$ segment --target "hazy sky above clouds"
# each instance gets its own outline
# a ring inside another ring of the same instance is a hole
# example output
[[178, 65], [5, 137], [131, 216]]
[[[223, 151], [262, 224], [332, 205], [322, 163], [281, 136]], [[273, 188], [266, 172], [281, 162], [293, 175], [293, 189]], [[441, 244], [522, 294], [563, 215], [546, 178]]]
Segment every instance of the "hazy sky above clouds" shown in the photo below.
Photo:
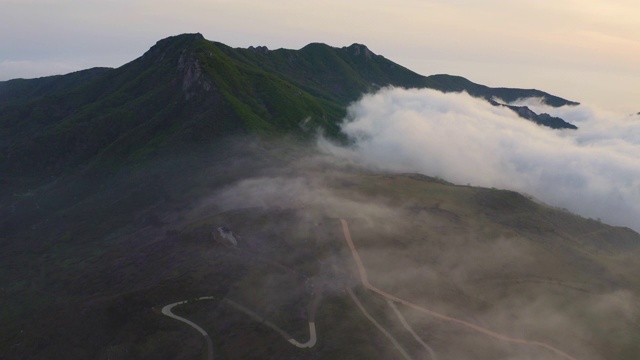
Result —
[[355, 42], [366, 44], [371, 50], [424, 75], [439, 73], [457, 74], [490, 86], [537, 88], [569, 99], [625, 112], [640, 112], [640, 21], [640, 2], [633, 0], [517, 0], [352, 0], [348, 1], [274, 0], [267, 1], [247, 0], [0, 0], [0, 80], [64, 73], [94, 66], [117, 67], [139, 56], [161, 38], [187, 32], [200, 32], [208, 39], [222, 42], [234, 47], [261, 45], [298, 49], [310, 42], [323, 42], [333, 46], [347, 46]]

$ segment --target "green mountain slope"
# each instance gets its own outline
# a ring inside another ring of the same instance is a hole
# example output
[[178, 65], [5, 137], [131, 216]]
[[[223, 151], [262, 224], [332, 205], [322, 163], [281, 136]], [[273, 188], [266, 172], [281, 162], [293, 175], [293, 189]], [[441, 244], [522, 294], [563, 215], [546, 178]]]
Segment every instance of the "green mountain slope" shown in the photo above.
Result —
[[[0, 261], [3, 306], [0, 310], [0, 358], [9, 359], [119, 358], [124, 359], [194, 359], [206, 353], [204, 337], [188, 326], [161, 314], [163, 306], [191, 299], [172, 311], [200, 325], [211, 336], [215, 359], [256, 358], [398, 358], [398, 350], [364, 315], [348, 291], [352, 292], [366, 311], [415, 359], [427, 357], [422, 346], [411, 336], [384, 298], [364, 288], [339, 220], [346, 219], [372, 285], [421, 307], [509, 336], [543, 342], [581, 359], [634, 359], [640, 349], [638, 321], [640, 235], [628, 229], [613, 227], [540, 204], [514, 192], [455, 185], [417, 174], [376, 174], [349, 166], [338, 165], [303, 145], [234, 137], [218, 144], [210, 152], [167, 158], [134, 176], [107, 178], [87, 184], [91, 195], [78, 195], [79, 182], [16, 201], [16, 212], [24, 211], [29, 202], [37, 202], [48, 211], [21, 220], [10, 214], [13, 225], [2, 230]], [[525, 357], [563, 360], [544, 348], [507, 343], [395, 303], [417, 334], [432, 348], [438, 358], [473, 359]], [[263, 321], [248, 315], [233, 304], [249, 309], [302, 343], [309, 339], [308, 320], [313, 309], [318, 342], [311, 348], [297, 348]], [[66, 189], [65, 198], [79, 197], [68, 206], [52, 197]], [[220, 226], [235, 234], [236, 246], [221, 236]]]
[[[431, 88], [443, 91], [466, 91], [475, 96], [491, 99], [498, 97], [506, 101], [524, 97], [543, 97], [552, 106], [571, 105], [575, 103], [535, 90], [492, 88], [475, 84], [463, 78], [446, 75], [424, 77], [371, 52], [363, 45], [355, 44], [341, 49], [315, 43], [298, 50], [269, 50], [265, 48], [234, 49], [222, 44], [206, 40], [199, 34], [185, 34], [161, 40], [141, 57], [117, 69], [93, 69], [56, 77], [0, 82], [0, 172], [17, 176], [55, 176], [80, 166], [115, 168], [124, 162], [139, 162], [163, 149], [209, 141], [224, 134], [252, 133], [257, 134], [276, 134], [289, 133], [306, 138], [319, 129], [331, 136], [340, 137], [338, 124], [345, 114], [347, 105], [366, 93], [388, 85], [404, 87]], [[524, 118], [554, 127], [573, 127], [559, 119], [514, 108]]]
[[60, 92], [65, 92], [83, 85], [93, 80], [97, 77], [107, 72], [112, 69], [106, 68], [93, 68], [64, 75], [53, 76], [34, 79], [17, 79], [0, 82], [0, 105], [6, 105], [12, 103], [19, 103]]

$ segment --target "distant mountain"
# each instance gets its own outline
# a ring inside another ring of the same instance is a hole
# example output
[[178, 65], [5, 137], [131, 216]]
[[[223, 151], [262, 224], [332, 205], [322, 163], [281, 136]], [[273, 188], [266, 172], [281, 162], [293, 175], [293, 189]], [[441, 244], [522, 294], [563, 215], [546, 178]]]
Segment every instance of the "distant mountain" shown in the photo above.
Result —
[[[97, 68], [64, 75], [27, 80], [21, 79], [0, 82], [0, 172], [17, 176], [28, 175], [56, 176], [72, 168], [89, 165], [104, 167], [117, 166], [122, 162], [138, 162], [162, 150], [190, 144], [206, 142], [223, 134], [246, 133], [274, 134], [291, 133], [304, 137], [321, 129], [331, 136], [339, 137], [339, 123], [346, 113], [346, 106], [364, 94], [388, 85], [409, 88], [430, 88], [447, 92], [465, 91], [474, 96], [490, 100], [496, 98], [509, 102], [519, 98], [538, 97], [551, 106], [575, 105], [576, 103], [536, 90], [490, 88], [456, 76], [444, 75], [422, 76], [371, 52], [365, 45], [356, 44], [341, 48], [334, 48], [324, 44], [312, 43], [299, 50], [270, 50], [265, 47], [238, 49], [204, 39], [201, 34], [185, 34], [161, 40], [141, 57], [117, 69]], [[560, 119], [534, 113], [527, 107], [510, 107], [524, 118], [552, 128], [576, 128]]]

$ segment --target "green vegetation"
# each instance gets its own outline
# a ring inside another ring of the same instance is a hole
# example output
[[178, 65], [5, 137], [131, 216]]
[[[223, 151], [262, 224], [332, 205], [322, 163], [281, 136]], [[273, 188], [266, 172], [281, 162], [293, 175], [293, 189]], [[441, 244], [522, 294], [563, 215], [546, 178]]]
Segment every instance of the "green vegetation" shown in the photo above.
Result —
[[[176, 147], [205, 143], [227, 134], [290, 134], [307, 139], [320, 130], [335, 138], [340, 138], [339, 124], [346, 114], [346, 107], [364, 94], [389, 85], [411, 88], [431, 88], [443, 91], [466, 91], [474, 96], [488, 98], [499, 96], [508, 101], [527, 96], [545, 97], [550, 105], [559, 106], [573, 103], [537, 90], [491, 88], [473, 83], [460, 77], [446, 75], [422, 76], [369, 51], [364, 45], [354, 44], [348, 47], [334, 48], [318, 43], [311, 44], [297, 51], [281, 49], [270, 51], [265, 48], [235, 49], [220, 43], [208, 41], [198, 34], [185, 34], [161, 40], [141, 57], [116, 69], [97, 68], [65, 75], [37, 79], [0, 82], [0, 172], [14, 176], [44, 177], [59, 176], [89, 165], [94, 170], [115, 170], [124, 164], [140, 162]], [[543, 123], [547, 120], [529, 111], [522, 111], [523, 117]]]
[[[231, 137], [197, 152], [191, 151], [136, 166], [135, 170], [99, 179], [73, 178], [16, 202], [16, 213], [8, 213], [3, 224], [1, 281], [4, 306], [0, 315], [3, 324], [0, 356], [4, 358], [104, 358], [117, 355], [123, 359], [196, 358], [203, 353], [203, 342], [195, 331], [158, 313], [163, 305], [213, 295], [217, 300], [193, 301], [174, 309], [208, 331], [220, 358], [264, 357], [341, 358], [397, 356], [397, 350], [364, 316], [344, 289], [351, 288], [369, 313], [418, 359], [421, 351], [383, 299], [363, 289], [338, 220], [346, 217], [372, 282], [384, 290], [428, 308], [477, 323], [500, 332], [546, 341], [583, 359], [602, 359], [613, 353], [623, 360], [638, 352], [635, 300], [640, 295], [637, 277], [640, 236], [628, 229], [613, 227], [537, 203], [513, 192], [453, 185], [436, 178], [412, 174], [376, 174], [324, 160], [297, 137], [286, 143], [263, 138]], [[399, 306], [416, 331], [444, 358], [516, 357], [526, 352], [520, 347], [506, 345]], [[308, 338], [307, 313], [314, 290], [323, 292], [316, 314], [318, 344], [312, 349], [295, 348], [273, 330], [224, 303], [228, 298], [254, 311], [302, 341]], [[239, 240], [237, 248], [215, 234], [220, 225], [229, 228]], [[37, 200], [40, 208], [27, 206]]]

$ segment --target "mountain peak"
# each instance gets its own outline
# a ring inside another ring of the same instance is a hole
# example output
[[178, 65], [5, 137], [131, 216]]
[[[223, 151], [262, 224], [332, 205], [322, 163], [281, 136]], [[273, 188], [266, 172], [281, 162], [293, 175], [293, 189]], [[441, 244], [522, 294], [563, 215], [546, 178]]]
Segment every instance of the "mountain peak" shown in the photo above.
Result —
[[255, 46], [251, 46], [247, 49], [249, 50], [254, 52], [254, 53], [266, 55], [269, 51], [268, 47], [264, 46], [259, 46], [253, 47]]
[[353, 44], [346, 48], [352, 55], [356, 56], [363, 55], [368, 59], [370, 59], [375, 54], [369, 50], [367, 46], [362, 44], [356, 43]]
[[185, 33], [177, 35], [171, 36], [160, 40], [156, 43], [168, 42], [182, 40], [205, 40], [204, 36], [200, 33]]
[[150, 48], [143, 56], [150, 56], [165, 54], [168, 49], [175, 48], [184, 48], [192, 44], [197, 42], [206, 40], [202, 34], [198, 33], [187, 33], [168, 37], [157, 41], [155, 45]]

